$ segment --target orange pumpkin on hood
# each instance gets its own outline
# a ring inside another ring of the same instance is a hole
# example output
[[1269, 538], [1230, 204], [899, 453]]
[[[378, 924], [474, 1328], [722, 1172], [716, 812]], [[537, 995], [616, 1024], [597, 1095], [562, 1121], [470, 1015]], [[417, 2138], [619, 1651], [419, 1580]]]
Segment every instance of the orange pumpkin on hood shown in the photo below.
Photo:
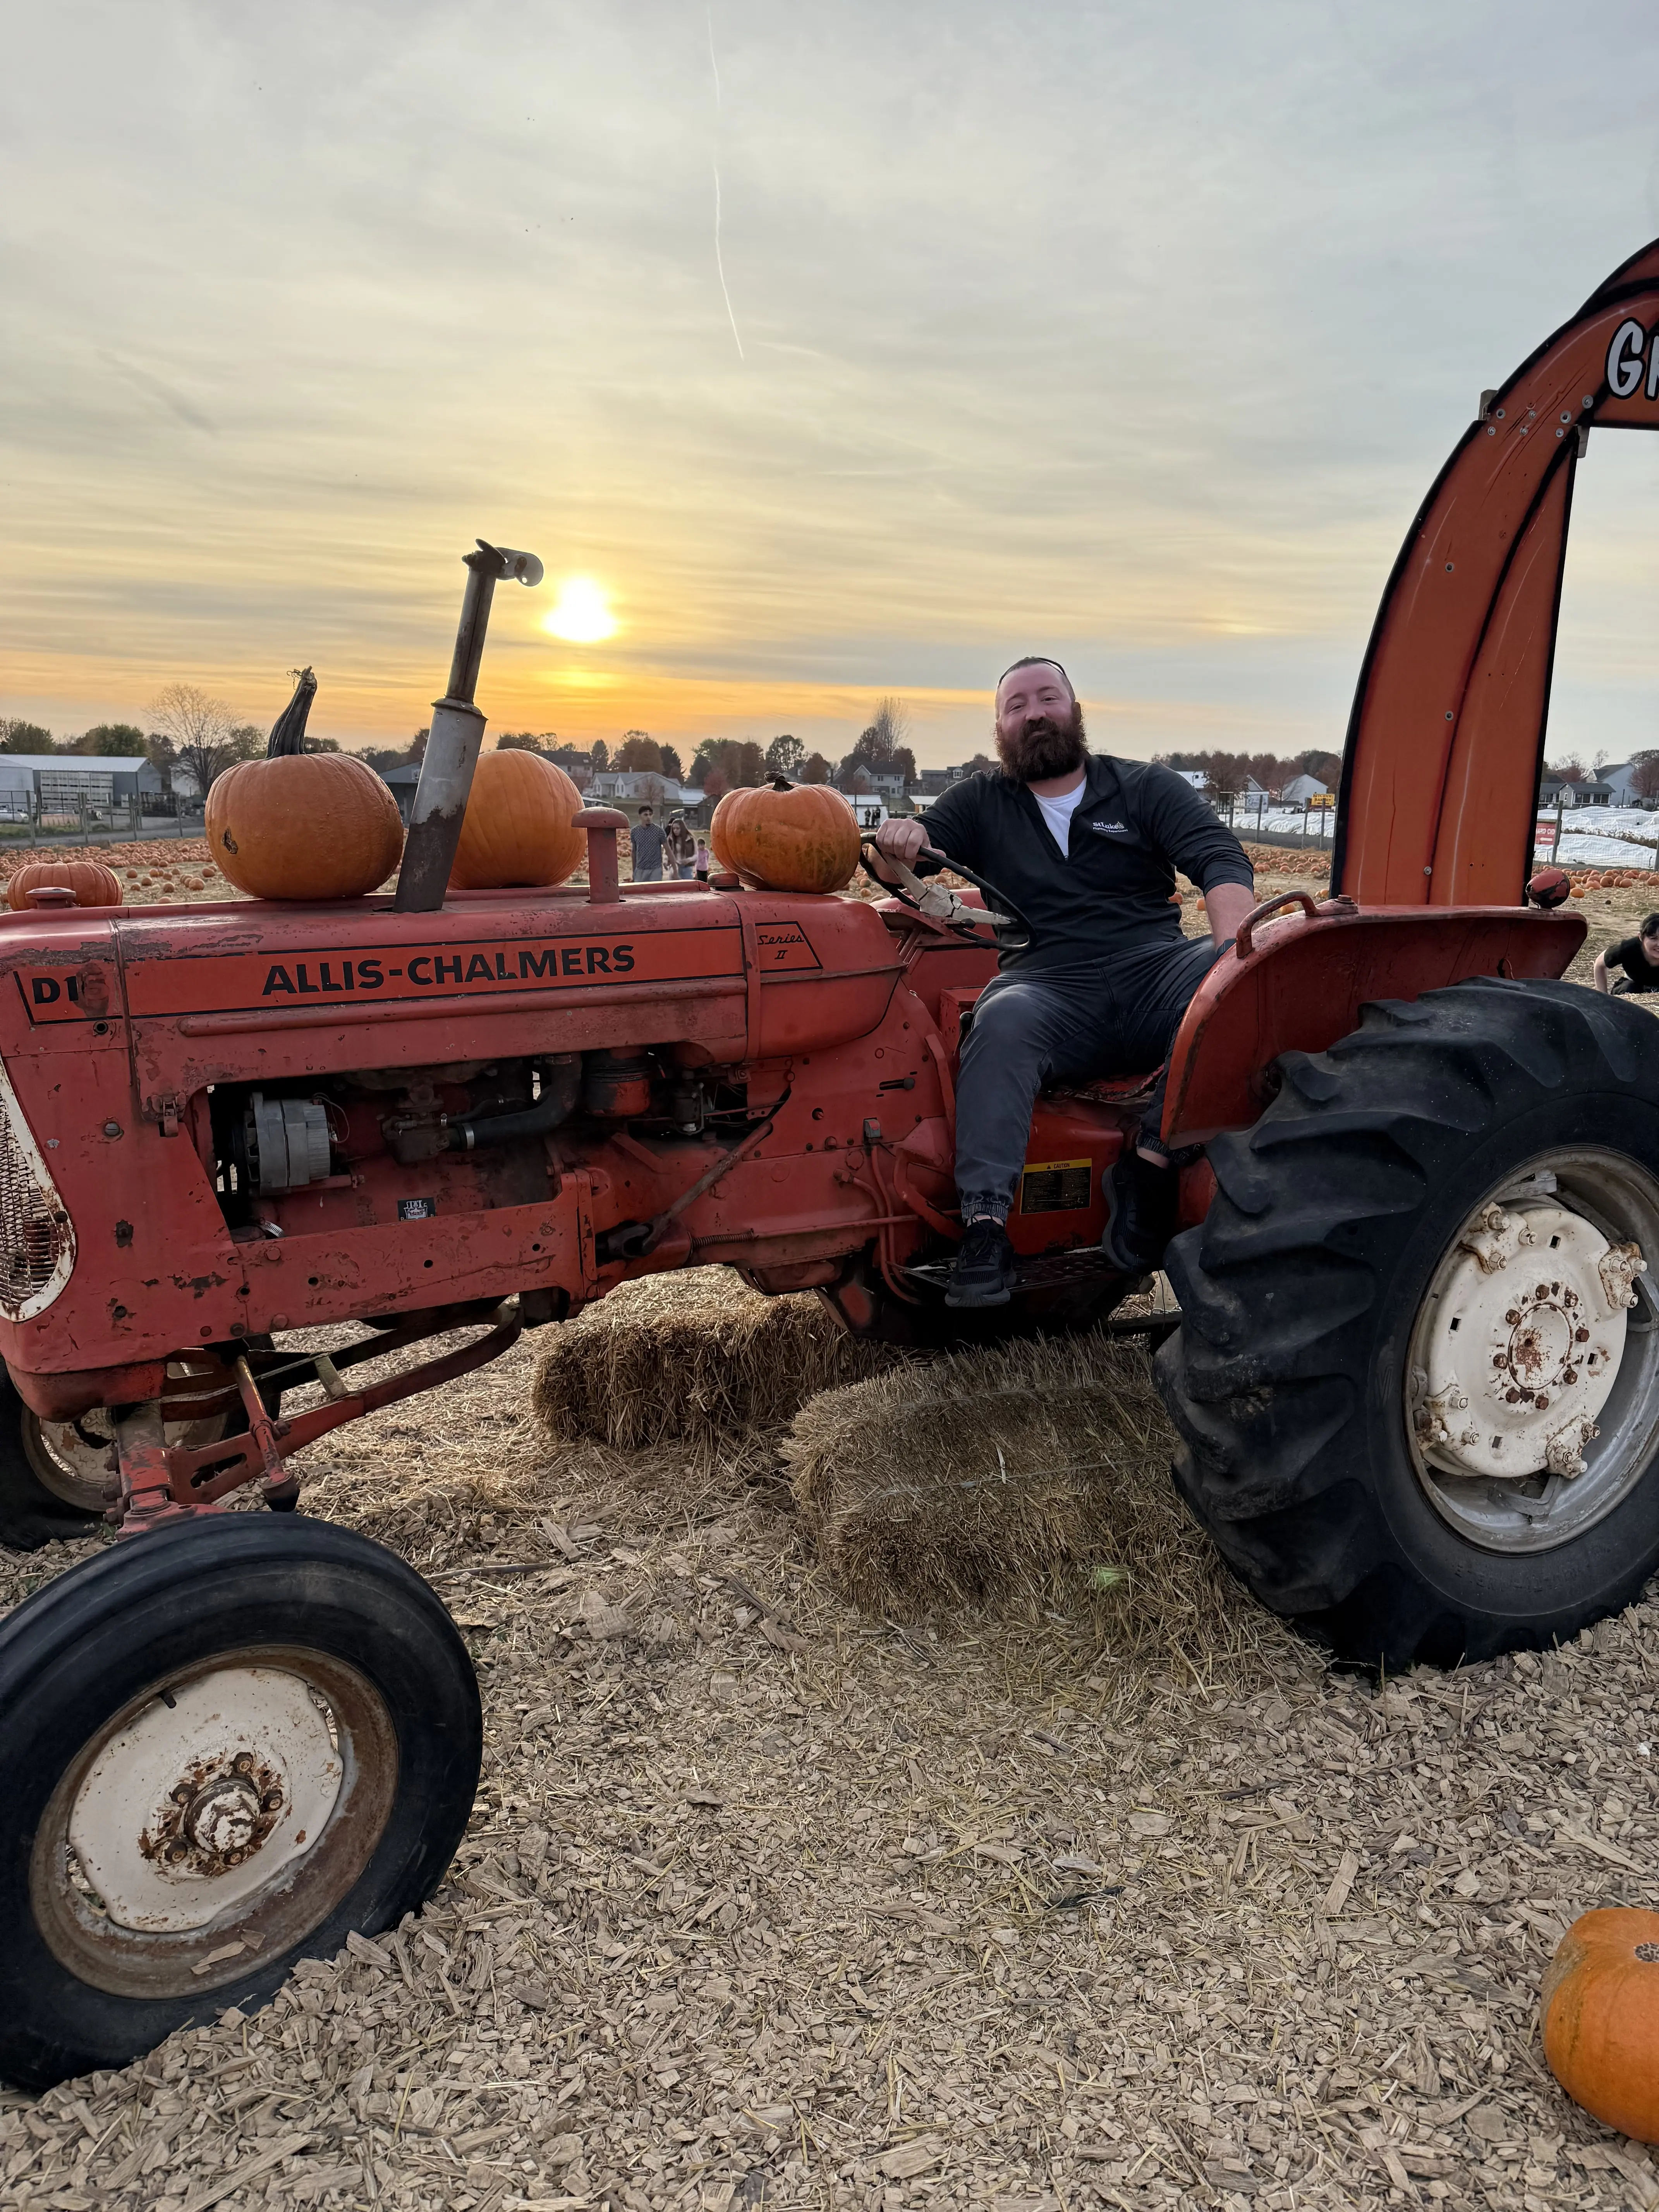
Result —
[[228, 881], [253, 897], [275, 900], [329, 901], [359, 896], [380, 886], [398, 866], [403, 848], [403, 826], [395, 799], [382, 779], [354, 755], [304, 751], [304, 725], [318, 685], [310, 668], [300, 672], [294, 696], [271, 731], [265, 758], [237, 763], [214, 781], [206, 799], [204, 828], [211, 856]]
[[750, 886], [788, 891], [829, 893], [843, 889], [858, 865], [861, 836], [852, 809], [841, 794], [827, 785], [796, 785], [780, 776], [767, 786], [729, 791], [719, 802], [710, 828], [710, 848], [720, 867], [737, 872]]
[[21, 864], [12, 873], [6, 885], [7, 905], [14, 911], [32, 910], [32, 891], [54, 887], [72, 890], [77, 907], [116, 907], [124, 903], [120, 881], [105, 864], [93, 860], [65, 858], [62, 860], [27, 861]]
[[452, 888], [476, 890], [563, 884], [580, 863], [586, 852], [586, 833], [571, 825], [583, 801], [573, 781], [556, 763], [527, 750], [515, 749], [488, 752], [477, 761], [450, 878]]

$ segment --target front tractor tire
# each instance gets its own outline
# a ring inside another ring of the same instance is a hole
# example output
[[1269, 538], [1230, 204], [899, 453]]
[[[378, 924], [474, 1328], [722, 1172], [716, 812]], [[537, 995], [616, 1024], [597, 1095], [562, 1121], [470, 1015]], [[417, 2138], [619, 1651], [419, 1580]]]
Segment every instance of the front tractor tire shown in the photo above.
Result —
[[237, 1514], [179, 1524], [113, 1547], [54, 1579], [0, 1623], [0, 2081], [36, 2091], [90, 2069], [122, 2067], [179, 2027], [268, 2000], [301, 1958], [332, 1956], [352, 1930], [373, 1936], [425, 1901], [447, 1869], [473, 1802], [483, 1744], [477, 1682], [463, 1642], [435, 1594], [397, 1557], [364, 1537], [321, 1521]]
[[1180, 1436], [1174, 1480], [1189, 1507], [1254, 1595], [1348, 1662], [1394, 1671], [1419, 1662], [1447, 1666], [1558, 1642], [1632, 1601], [1659, 1565], [1659, 1295], [1643, 1264], [1659, 1273], [1659, 1023], [1642, 1008], [1571, 985], [1479, 979], [1408, 1001], [1366, 1006], [1358, 1030], [1322, 1054], [1283, 1055], [1279, 1092], [1253, 1128], [1210, 1145], [1218, 1190], [1205, 1223], [1176, 1240], [1167, 1264], [1184, 1319], [1157, 1358], [1159, 1383]]
[[[33, 1552], [50, 1543], [73, 1540], [91, 1534], [105, 1520], [114, 1492], [113, 1425], [108, 1409], [98, 1407], [76, 1419], [48, 1419], [34, 1413], [21, 1398], [3, 1364], [0, 1364], [0, 1547]], [[246, 1417], [239, 1407], [233, 1413], [191, 1422], [167, 1423], [165, 1433], [167, 1443], [196, 1447], [246, 1430]], [[180, 1361], [168, 1370], [174, 1376], [189, 1375], [189, 1366]]]

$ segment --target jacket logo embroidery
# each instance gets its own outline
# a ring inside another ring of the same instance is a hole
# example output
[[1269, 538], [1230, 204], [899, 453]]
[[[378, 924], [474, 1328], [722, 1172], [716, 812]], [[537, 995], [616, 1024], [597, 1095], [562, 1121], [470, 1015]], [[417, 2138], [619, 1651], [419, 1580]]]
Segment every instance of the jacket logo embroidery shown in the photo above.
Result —
[[1129, 835], [1128, 826], [1122, 821], [1104, 822], [1090, 820], [1087, 826], [1097, 834], [1106, 835]]

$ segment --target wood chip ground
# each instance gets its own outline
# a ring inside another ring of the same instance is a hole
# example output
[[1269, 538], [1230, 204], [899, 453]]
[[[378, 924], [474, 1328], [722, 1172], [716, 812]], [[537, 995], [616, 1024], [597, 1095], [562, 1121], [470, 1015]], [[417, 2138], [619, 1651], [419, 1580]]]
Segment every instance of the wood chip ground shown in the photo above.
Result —
[[[1590, 1905], [1644, 1899], [1655, 1854], [1656, 1612], [1644, 1604], [1561, 1652], [1376, 1686], [1338, 1674], [1218, 1575], [1161, 1646], [1085, 1576], [1002, 1613], [872, 1619], [837, 1600], [809, 1552], [769, 1437], [627, 1455], [592, 1442], [549, 1448], [526, 1415], [534, 1349], [530, 1339], [490, 1370], [338, 1434], [308, 1503], [396, 1546], [444, 1593], [479, 1665], [489, 1729], [484, 1778], [470, 1835], [432, 1905], [397, 1930], [301, 1968], [269, 2008], [178, 2035], [126, 2069], [0, 2101], [0, 2203], [65, 2212], [208, 2212], [210, 2206], [442, 2206], [458, 2212], [739, 2212], [756, 2204], [878, 2212], [961, 2203], [1017, 2212], [1121, 2207], [1645, 2206], [1659, 2199], [1654, 2162], [1566, 2103], [1540, 2061], [1535, 2002], [1540, 1969], [1565, 1923]], [[0, 1553], [0, 1601], [14, 1602], [96, 1540], [27, 1557]], [[1165, 1438], [1122, 1477], [1155, 1528], [1166, 1525]]]
[[[1087, 1576], [1000, 1613], [874, 1620], [836, 1598], [792, 1510], [774, 1436], [696, 1437], [629, 1455], [591, 1442], [550, 1449], [527, 1417], [533, 1339], [490, 1370], [330, 1437], [307, 1503], [392, 1545], [434, 1580], [475, 1651], [489, 1734], [472, 1829], [438, 1896], [402, 1929], [301, 1968], [264, 2012], [179, 2034], [135, 2064], [32, 2098], [0, 2093], [0, 2204], [70, 2212], [194, 2212], [268, 2206], [453, 2208], [453, 2212], [741, 2212], [757, 2205], [890, 2212], [963, 2203], [1016, 2212], [1152, 2207], [1647, 2207], [1659, 2202], [1655, 2160], [1570, 2106], [1543, 2067], [1535, 2019], [1539, 1973], [1564, 1925], [1592, 1905], [1650, 1902], [1659, 1823], [1659, 1610], [1644, 1603], [1560, 1652], [1377, 1686], [1338, 1674], [1218, 1575], [1162, 1645]], [[0, 1552], [0, 1607], [89, 1553], [100, 1539], [25, 1557]], [[1167, 1449], [1155, 1435], [1127, 1483], [1156, 1530], [1166, 1522]], [[1646, 909], [1640, 892], [1585, 901], [1594, 934], [1578, 968]]]

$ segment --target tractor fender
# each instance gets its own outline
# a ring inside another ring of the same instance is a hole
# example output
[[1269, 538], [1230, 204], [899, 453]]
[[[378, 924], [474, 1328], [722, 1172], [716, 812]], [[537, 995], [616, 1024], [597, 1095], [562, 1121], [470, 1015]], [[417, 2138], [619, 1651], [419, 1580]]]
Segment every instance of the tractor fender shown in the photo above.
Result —
[[1163, 1129], [1165, 1143], [1185, 1146], [1253, 1123], [1279, 1088], [1274, 1062], [1287, 1050], [1319, 1053], [1358, 1027], [1360, 1008], [1369, 1002], [1408, 1000], [1471, 977], [1559, 978], [1583, 941], [1588, 926], [1581, 914], [1504, 907], [1461, 908], [1316, 907], [1311, 912], [1276, 921], [1216, 960], [1187, 1010], [1172, 1050]]

